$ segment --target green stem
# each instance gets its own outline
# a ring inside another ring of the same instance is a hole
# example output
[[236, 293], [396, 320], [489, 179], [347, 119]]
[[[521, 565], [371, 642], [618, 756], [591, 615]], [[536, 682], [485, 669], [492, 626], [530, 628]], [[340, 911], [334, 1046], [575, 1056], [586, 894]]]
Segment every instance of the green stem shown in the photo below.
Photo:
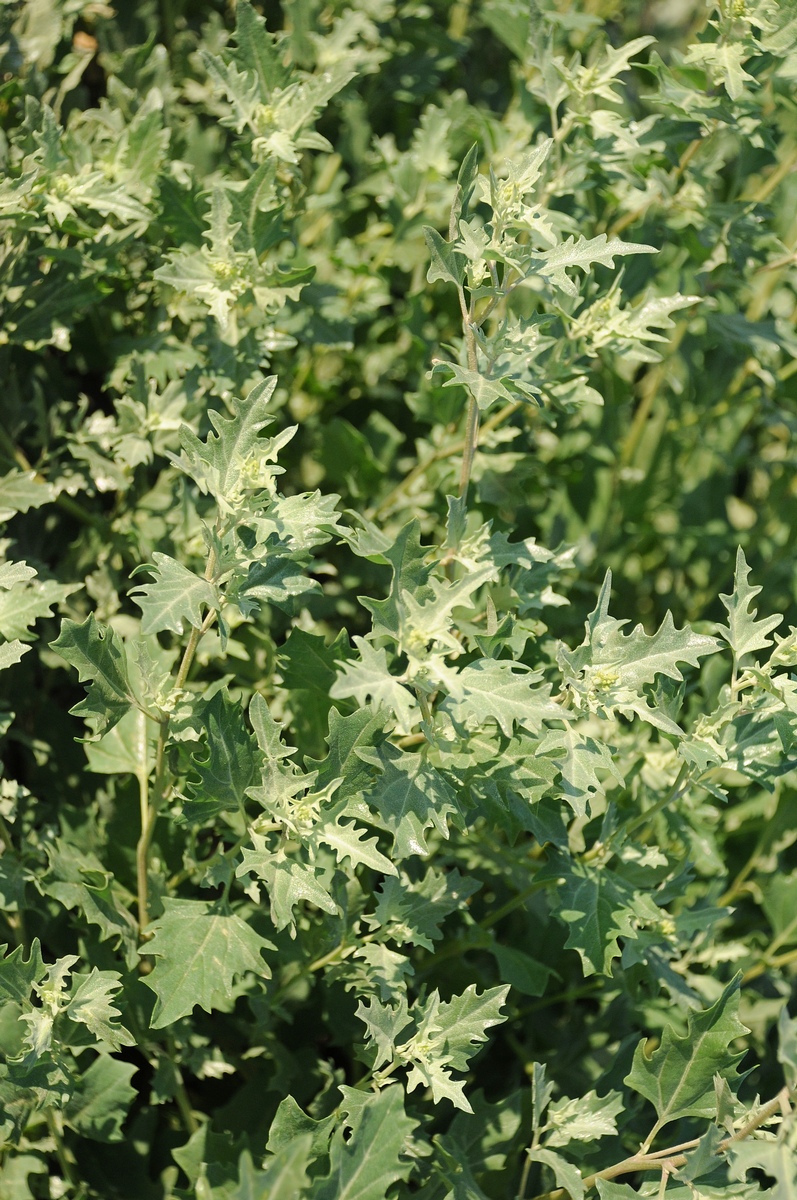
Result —
[[76, 1200], [85, 1194], [84, 1190], [76, 1173], [74, 1164], [67, 1152], [63, 1138], [63, 1134], [60, 1116], [53, 1108], [47, 1108], [46, 1113], [46, 1122], [55, 1147], [56, 1153], [63, 1177], [74, 1191]]
[[[141, 819], [141, 831], [136, 850], [139, 931], [143, 938], [149, 919], [148, 896], [148, 866], [149, 852], [157, 820], [166, 797], [166, 749], [170, 725], [170, 714], [164, 714], [160, 721], [155, 758], [155, 774], [151, 800], [148, 788], [149, 773], [146, 764], [139, 778], [139, 796]], [[200, 627], [192, 627], [173, 685], [173, 691], [183, 690], [201, 638], [215, 620], [216, 610], [209, 610]], [[216, 553], [212, 548], [209, 553], [204, 574], [204, 579], [211, 580], [215, 571]], [[145, 965], [146, 960], [142, 959], [142, 969], [146, 969]]]
[[509, 900], [478, 923], [480, 929], [488, 929], [521, 906], [535, 893], [553, 884], [554, 879], [548, 879], [541, 881], [537, 881]]
[[[688, 764], [684, 763], [680, 769], [678, 775], [669, 792], [640, 814], [627, 825], [620, 827], [617, 832], [622, 834], [626, 839], [648, 823], [650, 819], [676, 801], [684, 793], [689, 782], [686, 778], [688, 771]], [[582, 861], [587, 862], [604, 853], [610, 848], [613, 838], [610, 836], [605, 843], [598, 843], [582, 856]]]
[[[463, 438], [447, 447], [437, 450], [413, 468], [376, 507], [369, 510], [365, 514], [368, 519], [378, 517], [391, 508], [395, 500], [405, 493], [415, 480], [425, 475], [428, 470], [437, 463], [462, 453], [466, 446], [466, 439]], [[508, 403], [481, 426], [484, 433], [499, 427], [520, 409], [521, 401]]]
[[175, 1100], [185, 1129], [189, 1136], [196, 1132], [199, 1126], [191, 1106], [185, 1085], [181, 1069], [176, 1058], [176, 1047], [172, 1036], [167, 1034], [167, 1051], [174, 1071], [175, 1087]]

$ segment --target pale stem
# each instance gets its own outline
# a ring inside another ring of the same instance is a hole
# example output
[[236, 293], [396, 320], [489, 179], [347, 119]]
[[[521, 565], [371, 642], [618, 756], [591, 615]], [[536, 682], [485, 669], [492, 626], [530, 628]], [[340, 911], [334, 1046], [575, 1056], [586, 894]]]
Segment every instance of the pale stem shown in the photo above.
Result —
[[[464, 450], [459, 485], [459, 498], [466, 501], [475, 452], [478, 443], [480, 412], [474, 396], [470, 393], [467, 407]], [[474, 328], [465, 300], [463, 287], [458, 289], [467, 349], [468, 367], [473, 372], [478, 371], [478, 363], [476, 339]]]
[[[584, 1177], [583, 1184], [585, 1191], [593, 1187], [600, 1180], [611, 1180], [622, 1175], [654, 1170], [670, 1173], [687, 1162], [685, 1151], [696, 1148], [699, 1143], [699, 1138], [649, 1154], [647, 1148], [661, 1127], [658, 1121], [638, 1153], [591, 1175]], [[776, 1096], [761, 1107], [739, 1130], [719, 1143], [717, 1150], [718, 1155], [723, 1154], [734, 1144], [743, 1140], [778, 1113], [784, 1111], [788, 1104], [791, 1093], [789, 1087], [784, 1087]], [[569, 1194], [563, 1187], [538, 1195], [534, 1200], [561, 1200]]]

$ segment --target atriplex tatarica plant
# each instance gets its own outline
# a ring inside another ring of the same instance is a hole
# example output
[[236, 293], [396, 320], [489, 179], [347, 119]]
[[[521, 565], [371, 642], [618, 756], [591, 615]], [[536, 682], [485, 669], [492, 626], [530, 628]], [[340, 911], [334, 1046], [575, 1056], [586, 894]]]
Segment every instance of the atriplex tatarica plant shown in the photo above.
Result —
[[5, 949], [0, 964], [0, 1200], [410, 1200], [788, 1198], [797, 1193], [797, 1019], [790, 1017], [797, 960], [797, 638], [794, 584], [795, 266], [797, 10], [774, 2], [666, 5], [338, 2], [255, 6], [182, 3], [117, 5], [40, 0], [2, 5], [2, 307], [0, 651], [5, 688], [0, 877]]

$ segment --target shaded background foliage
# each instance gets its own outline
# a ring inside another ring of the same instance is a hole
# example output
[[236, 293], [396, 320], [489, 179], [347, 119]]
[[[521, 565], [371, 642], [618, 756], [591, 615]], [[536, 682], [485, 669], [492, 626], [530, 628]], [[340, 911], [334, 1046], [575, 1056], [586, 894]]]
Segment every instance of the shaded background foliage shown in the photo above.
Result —
[[[0, 506], [9, 556], [39, 570], [40, 644], [5, 677], [15, 715], [3, 749], [9, 788], [29, 788], [20, 827], [42, 854], [56, 830], [85, 856], [102, 847], [102, 864], [129, 892], [137, 816], [133, 781], [88, 771], [68, 708], [84, 695], [46, 645], [58, 630], [49, 605], [79, 621], [90, 611], [130, 638], [138, 626], [130, 573], [161, 551], [202, 570], [201, 521], [211, 506], [170, 464], [184, 420], [206, 437], [210, 418], [273, 372], [275, 429], [299, 425], [281, 456], [283, 493], [337, 492], [341, 511], [369, 516], [391, 537], [416, 516], [427, 544], [440, 542], [461, 459], [463, 394], [429, 369], [463, 339], [455, 293], [428, 281], [424, 224], [446, 232], [457, 169], [475, 141], [484, 167], [519, 159], [541, 134], [555, 139], [546, 202], [561, 234], [610, 235], [659, 248], [590, 275], [578, 301], [521, 293], [512, 302], [516, 316], [546, 315], [553, 341], [537, 350], [530, 369], [552, 385], [541, 408], [517, 396], [487, 414], [471, 486], [471, 508], [498, 531], [576, 550], [560, 587], [571, 603], [545, 615], [552, 634], [576, 641], [607, 567], [613, 569], [617, 612], [654, 630], [668, 611], [706, 633], [725, 614], [717, 596], [732, 589], [737, 544], [743, 545], [769, 611], [795, 625], [795, 440], [797, 129], [793, 13], [788, 5], [726, 5], [719, 16], [721, 45], [742, 46], [749, 57], [689, 58], [689, 46], [714, 45], [704, 4], [463, 2], [322, 4], [307, 0], [259, 5], [287, 63], [315, 80], [316, 98], [283, 115], [256, 104], [245, 121], [208, 60], [230, 48], [234, 14], [228, 4], [35, 2], [2, 4], [3, 306]], [[521, 1003], [480, 1062], [478, 1082], [493, 1100], [531, 1058], [555, 1058], [555, 1080], [566, 1095], [586, 1091], [585, 1075], [619, 1088], [641, 1030], [662, 1028], [670, 1001], [640, 985], [600, 991], [584, 978], [537, 900], [501, 925], [503, 945], [525, 945], [533, 926], [539, 958], [560, 972], [561, 983]], [[365, 634], [369, 616], [355, 597], [385, 592], [387, 568], [333, 540], [312, 569], [322, 587], [287, 613], [274, 607], [234, 629], [228, 650], [211, 634], [199, 653], [207, 677], [265, 693], [303, 756], [323, 757], [330, 709], [351, 712], [354, 703], [329, 698], [335, 658], [308, 667], [288, 632]], [[240, 1147], [222, 1131], [246, 1131], [259, 1148], [284, 1091], [326, 1116], [334, 1071], [352, 1079], [352, 1045], [361, 1034], [349, 995], [333, 982], [309, 1001], [319, 1044], [310, 1045], [305, 1016], [271, 1030], [269, 1098], [254, 1062], [214, 1072], [209, 1044], [240, 1050], [244, 1014], [200, 1015], [181, 1049], [194, 1107], [216, 1119], [214, 1155], [234, 1173]], [[711, 828], [702, 874], [727, 873], [717, 901], [761, 838], [755, 878], [705, 954], [707, 971], [728, 958], [755, 972], [775, 905], [766, 906], [768, 872], [794, 869], [790, 776], [770, 792], [740, 776], [733, 806]], [[186, 1131], [163, 1124], [146, 1086], [174, 1095], [158, 1076], [138, 1088], [130, 1126], [148, 1154], [125, 1148], [128, 1184], [116, 1178], [120, 1149], [94, 1144], [80, 1161], [101, 1195], [168, 1195], [157, 1180]], [[90, 962], [112, 967], [111, 950], [52, 897], [31, 912], [30, 927], [54, 956], [91, 944]], [[465, 936], [418, 969], [456, 991], [496, 973], [494, 954]], [[766, 1016], [794, 986], [788, 967], [774, 981], [765, 973], [747, 1018], [759, 1043], [772, 1036]], [[691, 300], [647, 329], [617, 305], [678, 294]], [[6, 884], [11, 941], [35, 884], [19, 875]], [[160, 852], [172, 876], [182, 870], [182, 841], [173, 830], [161, 833]], [[502, 848], [495, 849], [494, 886], [474, 901], [480, 916], [501, 902]], [[599, 76], [605, 57], [647, 36], [613, 76]], [[777, 1088], [772, 1046], [754, 1086], [767, 1095]], [[709, 659], [702, 694], [714, 698], [725, 679]], [[198, 832], [198, 858], [210, 855], [214, 831]], [[655, 754], [638, 773], [656, 776]]]

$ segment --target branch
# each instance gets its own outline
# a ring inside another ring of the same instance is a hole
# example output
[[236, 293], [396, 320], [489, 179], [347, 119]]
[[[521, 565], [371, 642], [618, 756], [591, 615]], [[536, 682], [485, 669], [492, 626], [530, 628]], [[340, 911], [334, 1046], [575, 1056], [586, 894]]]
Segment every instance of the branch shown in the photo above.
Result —
[[[623, 1175], [656, 1170], [669, 1173], [686, 1164], [687, 1156], [685, 1152], [696, 1148], [701, 1139], [697, 1138], [654, 1152], [640, 1152], [583, 1178], [583, 1185], [586, 1192], [600, 1180], [611, 1180]], [[724, 1154], [733, 1145], [745, 1139], [787, 1105], [792, 1091], [785, 1085], [776, 1096], [761, 1107], [740, 1129], [719, 1143], [716, 1155]], [[570, 1195], [563, 1187], [537, 1195], [533, 1200], [563, 1200]]]

